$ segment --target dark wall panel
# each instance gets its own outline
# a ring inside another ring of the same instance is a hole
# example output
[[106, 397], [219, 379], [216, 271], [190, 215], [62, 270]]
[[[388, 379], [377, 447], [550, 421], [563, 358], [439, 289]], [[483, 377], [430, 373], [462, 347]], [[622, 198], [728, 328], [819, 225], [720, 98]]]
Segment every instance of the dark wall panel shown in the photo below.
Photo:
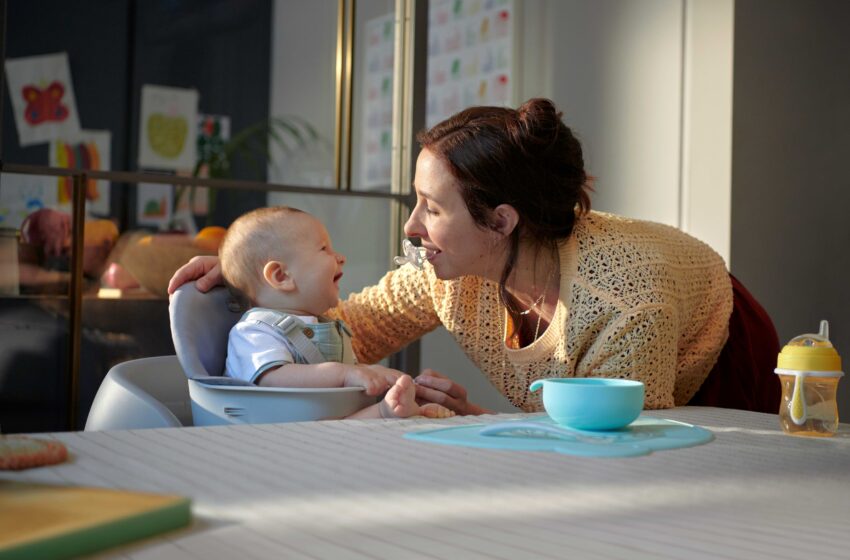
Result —
[[[112, 170], [137, 170], [138, 118], [141, 85], [148, 84], [193, 88], [200, 92], [199, 112], [230, 115], [232, 132], [268, 118], [269, 107], [271, 27], [271, 0], [144, 0], [87, 0], [79, 3], [56, 0], [9, 0], [7, 12], [6, 57], [13, 58], [67, 51], [82, 128], [112, 131]], [[4, 92], [2, 160], [9, 162], [45, 165], [48, 161], [47, 144], [20, 148], [7, 88]], [[264, 193], [221, 193], [214, 221], [226, 226], [241, 213], [265, 203]], [[118, 185], [112, 189], [113, 213], [129, 228], [135, 213], [135, 198], [132, 191]], [[237, 163], [233, 170], [233, 177], [266, 180], [265, 166]]]
[[[112, 130], [111, 164], [113, 169], [126, 169], [127, 153], [127, 133], [128, 65], [129, 45], [127, 41], [129, 31], [131, 3], [126, 0], [87, 0], [83, 2], [63, 2], [55, 0], [11, 0], [7, 3], [6, 58], [13, 58], [64, 52], [68, 53], [78, 112], [82, 129]], [[4, 88], [2, 160], [10, 162], [44, 165], [48, 162], [47, 144], [23, 148], [19, 146], [17, 129], [9, 100], [8, 83]]]
[[[146, 84], [196, 88], [200, 93], [199, 112], [228, 115], [231, 119], [231, 131], [237, 131], [269, 117], [271, 25], [271, 0], [186, 0], [179, 1], [140, 2], [136, 3], [132, 113], [134, 117], [130, 141], [131, 153], [136, 154], [138, 138], [138, 118], [141, 87]], [[226, 193], [219, 193], [214, 222], [226, 226], [241, 213], [265, 204], [265, 192]], [[233, 170], [233, 178], [266, 179], [266, 167], [237, 163]], [[134, 160], [131, 168], [137, 168]]]
[[[783, 344], [797, 334], [817, 331], [819, 319], [829, 319], [833, 343], [850, 364], [850, 294], [847, 287], [850, 276], [850, 173], [847, 168], [850, 147], [850, 3], [845, 0], [737, 0], [735, 4], [735, 33], [731, 259], [734, 272], [762, 302], [774, 320]], [[846, 378], [841, 382], [839, 403], [844, 421], [850, 418], [850, 383]]]

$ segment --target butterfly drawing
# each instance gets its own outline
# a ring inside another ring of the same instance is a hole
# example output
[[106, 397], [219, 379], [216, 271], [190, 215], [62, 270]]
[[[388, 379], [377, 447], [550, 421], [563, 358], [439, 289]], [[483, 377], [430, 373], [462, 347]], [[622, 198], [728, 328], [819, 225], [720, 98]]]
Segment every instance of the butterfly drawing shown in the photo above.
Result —
[[62, 98], [65, 92], [65, 87], [58, 81], [53, 81], [44, 90], [32, 85], [27, 85], [22, 88], [22, 94], [27, 104], [23, 115], [29, 124], [34, 125], [48, 121], [63, 122], [69, 115], [69, 110], [62, 102]]

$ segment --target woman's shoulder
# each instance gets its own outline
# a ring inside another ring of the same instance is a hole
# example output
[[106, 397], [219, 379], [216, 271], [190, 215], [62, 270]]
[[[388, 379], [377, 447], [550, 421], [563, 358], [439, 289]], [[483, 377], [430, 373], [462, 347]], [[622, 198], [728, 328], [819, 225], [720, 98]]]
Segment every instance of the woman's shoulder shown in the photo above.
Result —
[[622, 252], [628, 251], [636, 255], [674, 256], [678, 254], [695, 256], [702, 255], [709, 260], [722, 262], [722, 257], [707, 244], [673, 226], [651, 221], [631, 218], [610, 213], [591, 211], [577, 220], [575, 231], [579, 255], [585, 257], [597, 252], [608, 253], [609, 251]]
[[669, 225], [599, 212], [590, 212], [577, 221], [575, 232], [576, 258], [576, 281], [592, 288], [592, 293], [605, 294], [617, 305], [661, 304], [679, 301], [684, 294], [718, 292], [711, 298], [725, 299], [727, 290], [731, 294], [726, 265], [721, 256], [705, 243]]

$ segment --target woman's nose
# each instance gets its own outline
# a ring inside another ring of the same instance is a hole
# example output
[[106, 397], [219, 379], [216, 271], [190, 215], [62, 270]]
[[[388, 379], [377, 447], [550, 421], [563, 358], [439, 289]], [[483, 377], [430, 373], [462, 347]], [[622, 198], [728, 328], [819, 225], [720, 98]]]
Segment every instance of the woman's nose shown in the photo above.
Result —
[[415, 237], [420, 238], [424, 237], [423, 233], [423, 228], [421, 227], [421, 223], [418, 219], [418, 214], [415, 208], [404, 225], [404, 232], [407, 237]]

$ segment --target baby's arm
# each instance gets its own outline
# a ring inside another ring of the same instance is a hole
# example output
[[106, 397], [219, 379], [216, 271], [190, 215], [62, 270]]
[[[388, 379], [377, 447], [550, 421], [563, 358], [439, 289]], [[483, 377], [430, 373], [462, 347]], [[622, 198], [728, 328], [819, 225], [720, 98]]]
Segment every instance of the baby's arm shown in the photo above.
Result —
[[335, 362], [325, 362], [318, 364], [304, 364], [288, 363], [268, 370], [260, 375], [256, 381], [257, 385], [272, 387], [312, 387], [316, 388], [333, 387], [363, 387], [368, 395], [378, 395], [384, 392], [403, 374], [398, 371], [378, 365], [354, 365]]

